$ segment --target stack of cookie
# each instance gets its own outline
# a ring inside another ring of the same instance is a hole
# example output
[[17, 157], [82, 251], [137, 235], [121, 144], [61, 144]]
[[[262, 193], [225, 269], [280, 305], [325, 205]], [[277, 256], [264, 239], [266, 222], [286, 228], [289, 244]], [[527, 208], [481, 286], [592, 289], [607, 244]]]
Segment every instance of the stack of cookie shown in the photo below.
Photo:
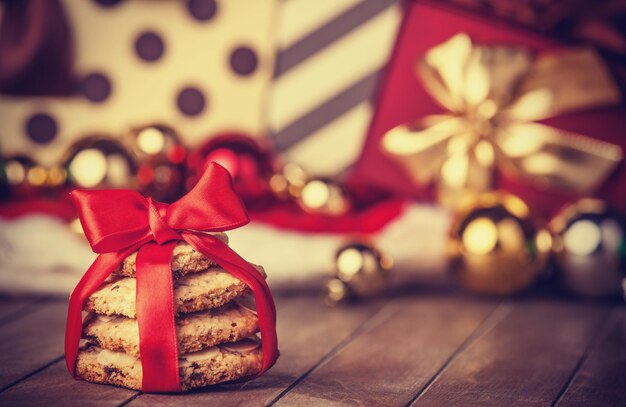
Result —
[[[172, 266], [174, 281], [174, 302], [176, 317], [176, 335], [178, 343], [180, 385], [183, 390], [234, 380], [257, 373], [261, 370], [262, 356], [259, 341], [255, 334], [260, 330], [252, 297], [247, 286], [184, 242], [178, 242], [173, 252]], [[84, 302], [84, 310], [90, 312], [83, 324], [83, 338], [88, 341], [79, 351], [75, 373], [87, 381], [111, 384], [141, 390], [142, 370], [139, 347], [139, 334], [135, 310], [136, 282], [136, 252], [125, 259], [110, 278]], [[219, 239], [227, 243], [226, 234], [215, 234]], [[266, 275], [260, 266], [255, 266], [261, 274]]]

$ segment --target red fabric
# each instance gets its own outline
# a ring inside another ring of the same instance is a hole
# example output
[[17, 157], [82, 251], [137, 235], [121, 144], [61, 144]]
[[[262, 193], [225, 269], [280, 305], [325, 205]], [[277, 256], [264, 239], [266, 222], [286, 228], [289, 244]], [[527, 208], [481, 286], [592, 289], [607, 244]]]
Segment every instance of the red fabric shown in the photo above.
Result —
[[[534, 33], [517, 28], [512, 28], [480, 15], [428, 1], [409, 2], [392, 58], [388, 67], [379, 97], [375, 113], [362, 154], [353, 173], [353, 181], [374, 185], [394, 195], [412, 198], [433, 199], [433, 188], [427, 185], [416, 186], [402, 168], [380, 150], [381, 139], [386, 132], [397, 125], [411, 122], [428, 115], [441, 113], [442, 109], [427, 93], [416, 74], [415, 67], [417, 62], [429, 49], [462, 32], [469, 34], [473, 41], [482, 44], [518, 44], [539, 52], [549, 52], [564, 45]], [[620, 145], [626, 150], [626, 105], [613, 108], [594, 110], [557, 117], [542, 122], [548, 125]], [[565, 203], [576, 198], [559, 190], [540, 190], [521, 181], [505, 179], [501, 176], [496, 181], [496, 187], [503, 188], [521, 197], [539, 214], [549, 215]], [[594, 194], [618, 207], [626, 207], [626, 169], [623, 163], [604, 185]]]
[[[277, 198], [271, 190], [267, 181], [273, 172], [275, 157], [267, 146], [261, 143], [258, 138], [241, 133], [223, 133], [212, 137], [203, 145], [190, 154], [188, 163], [193, 179], [195, 171], [205, 166], [204, 162], [215, 161], [227, 168], [233, 177], [235, 189], [245, 202], [252, 220], [291, 230], [314, 233], [371, 233], [376, 232], [401, 212], [402, 202], [395, 200], [383, 200], [371, 189], [357, 191], [350, 185], [345, 185], [354, 206], [349, 212], [341, 216], [330, 216], [306, 212], [293, 202], [286, 202]], [[373, 203], [371, 198], [378, 198]]]
[[316, 214], [309, 214], [293, 203], [277, 203], [269, 208], [261, 211], [252, 211], [250, 215], [253, 221], [267, 223], [281, 228], [312, 233], [347, 233], [370, 234], [378, 231], [403, 211], [404, 201], [400, 200], [384, 200], [361, 209], [357, 208], [342, 216], [328, 216]]
[[83, 303], [100, 285], [126, 256], [138, 249], [137, 266], [137, 320], [139, 325], [141, 358], [144, 371], [142, 387], [144, 391], [157, 392], [179, 391], [176, 342], [175, 338], [171, 270], [171, 254], [176, 240], [184, 240], [250, 287], [256, 299], [260, 330], [262, 338], [263, 364], [258, 376], [271, 367], [278, 357], [276, 330], [276, 311], [269, 287], [258, 271], [218, 239], [207, 233], [233, 229], [248, 223], [248, 217], [242, 202], [232, 189], [230, 176], [224, 168], [214, 163], [208, 168], [196, 186], [180, 200], [169, 205], [146, 199], [136, 192], [123, 190], [98, 191], [76, 190], [70, 194], [77, 208], [86, 235], [93, 250], [100, 255], [87, 271], [70, 296], [65, 345], [67, 368], [73, 376], [82, 328], [81, 312]]
[[12, 219], [31, 214], [38, 213], [49, 215], [59, 218], [66, 221], [72, 221], [76, 216], [76, 211], [69, 198], [69, 194], [65, 194], [65, 196], [49, 198], [37, 196], [33, 197], [17, 197], [5, 202], [0, 202], [0, 217], [8, 219]]
[[[369, 234], [377, 232], [389, 222], [401, 214], [404, 206], [404, 200], [386, 198], [378, 202], [368, 203], [352, 210], [348, 213], [338, 217], [310, 214], [304, 211], [294, 203], [275, 201], [257, 208], [246, 203], [248, 207], [252, 206], [249, 211], [249, 215], [252, 221], [272, 225], [280, 228], [309, 233], [358, 233]], [[35, 213], [41, 213], [60, 218], [66, 221], [72, 221], [76, 216], [76, 210], [69, 201], [40, 198], [34, 199], [21, 199], [0, 204], [0, 217], [11, 219]]]

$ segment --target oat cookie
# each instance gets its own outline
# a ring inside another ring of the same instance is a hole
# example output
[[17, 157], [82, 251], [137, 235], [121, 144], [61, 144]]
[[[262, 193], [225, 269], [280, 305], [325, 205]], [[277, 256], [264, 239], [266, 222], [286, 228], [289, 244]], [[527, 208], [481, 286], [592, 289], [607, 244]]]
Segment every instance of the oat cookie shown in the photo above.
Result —
[[[257, 340], [247, 339], [232, 344], [215, 346], [198, 352], [183, 354], [179, 356], [179, 376], [182, 390], [186, 390], [231, 381], [256, 374], [262, 369], [262, 352]], [[141, 359], [124, 353], [107, 350], [91, 345], [87, 345], [79, 351], [77, 360], [76, 373], [79, 377], [91, 382], [116, 385], [141, 391], [142, 375]]]
[[[187, 353], [202, 350], [224, 342], [235, 342], [253, 335], [259, 331], [257, 315], [253, 312], [233, 302], [219, 308], [187, 314], [182, 314], [176, 318], [176, 333], [179, 353]], [[93, 344], [108, 350], [124, 352], [133, 356], [139, 357], [139, 336], [137, 320], [121, 316], [103, 316], [94, 314], [87, 319], [83, 328], [83, 337]]]
[[[176, 314], [200, 311], [219, 307], [250, 291], [245, 284], [218, 266], [214, 266], [205, 271], [190, 274], [174, 280], [174, 305]], [[84, 302], [84, 310], [103, 315], [120, 315], [135, 319], [136, 279], [127, 277], [115, 277], [106, 282]], [[261, 274], [265, 275], [261, 266], [255, 266]]]
[[[206, 270], [210, 267], [216, 264], [201, 253], [197, 251], [187, 243], [183, 241], [177, 242], [172, 254], [172, 268], [175, 278], [190, 273], [200, 272]], [[136, 273], [136, 261], [137, 251], [126, 257], [113, 273], [128, 277], [135, 277]], [[228, 245], [228, 236], [224, 233], [216, 233], [212, 235]]]

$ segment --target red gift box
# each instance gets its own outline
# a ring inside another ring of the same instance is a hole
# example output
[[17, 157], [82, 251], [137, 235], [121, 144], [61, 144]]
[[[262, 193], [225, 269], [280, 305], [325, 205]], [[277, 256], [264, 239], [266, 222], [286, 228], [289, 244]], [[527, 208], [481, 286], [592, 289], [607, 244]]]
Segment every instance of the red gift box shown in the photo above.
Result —
[[253, 267], [220, 240], [209, 233], [234, 229], [248, 223], [248, 216], [242, 203], [232, 188], [230, 174], [222, 167], [212, 162], [194, 188], [179, 200], [169, 205], [154, 201], [130, 190], [75, 190], [70, 194], [78, 210], [85, 234], [93, 250], [99, 255], [74, 289], [70, 297], [66, 330], [65, 356], [68, 369], [73, 376], [82, 329], [82, 310], [84, 302], [128, 255], [137, 251], [136, 296], [136, 310], [139, 333], [141, 361], [143, 370], [142, 392], [167, 392], [180, 391], [177, 344], [174, 315], [172, 269], [172, 252], [177, 241], [183, 240], [247, 285], [255, 296], [262, 342], [263, 361], [260, 375], [274, 364], [278, 356], [275, 307], [271, 294], [263, 276]]
[[[381, 149], [381, 140], [387, 131], [401, 124], [410, 123], [429, 115], [439, 114], [444, 111], [427, 92], [416, 74], [416, 63], [427, 51], [460, 33], [466, 33], [478, 44], [518, 45], [538, 53], [555, 51], [567, 45], [533, 32], [487, 19], [480, 15], [427, 1], [409, 3], [390, 64], [380, 92], [377, 107], [362, 154], [355, 169], [354, 178], [401, 196], [422, 199], [433, 199], [433, 185], [416, 185], [400, 165]], [[624, 150], [626, 146], [626, 106], [622, 105], [612, 107], [587, 110], [538, 121], [542, 124], [618, 145]], [[576, 194], [560, 189], [542, 189], [523, 180], [508, 178], [496, 170], [494, 188], [508, 190], [526, 201], [536, 213], [548, 216], [568, 201], [578, 198]], [[617, 207], [626, 207], [626, 170], [622, 162], [606, 181], [592, 195], [605, 200]]]

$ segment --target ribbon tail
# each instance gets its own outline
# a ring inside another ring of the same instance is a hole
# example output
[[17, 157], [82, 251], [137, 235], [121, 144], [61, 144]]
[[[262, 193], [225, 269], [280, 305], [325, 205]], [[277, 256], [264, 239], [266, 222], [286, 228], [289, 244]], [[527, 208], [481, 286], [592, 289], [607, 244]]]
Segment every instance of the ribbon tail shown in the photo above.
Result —
[[574, 134], [536, 123], [521, 123], [509, 125], [498, 134], [496, 145], [498, 152], [498, 164], [504, 172], [509, 172], [516, 176], [530, 181], [544, 187], [555, 187], [571, 191], [580, 194], [590, 193], [600, 185], [618, 165], [622, 158], [622, 152], [619, 146], [580, 135]]
[[72, 376], [76, 377], [75, 372], [75, 368], [79, 345], [82, 334], [82, 309], [84, 301], [94, 292], [97, 290], [104, 281], [120, 263], [126, 257], [138, 247], [134, 246], [123, 252], [108, 253], [99, 255], [83, 276], [71, 294], [69, 301], [65, 340], [65, 357], [68, 370]]
[[142, 380], [142, 392], [174, 392], [181, 391], [178, 368], [178, 353], [176, 333], [173, 291], [173, 281], [171, 265], [173, 249], [176, 243], [172, 242], [164, 245], [149, 243], [140, 248], [137, 256], [136, 293], [136, 311], [140, 342], [140, 353], [143, 373]]
[[262, 342], [263, 360], [262, 369], [255, 377], [259, 376], [273, 366], [278, 357], [278, 348], [276, 330], [276, 310], [272, 296], [265, 280], [258, 271], [236, 253], [227, 245], [211, 235], [205, 234], [195, 234], [187, 232], [183, 232], [181, 237], [197, 250], [213, 260], [227, 271], [250, 287], [254, 295], [256, 303]]

